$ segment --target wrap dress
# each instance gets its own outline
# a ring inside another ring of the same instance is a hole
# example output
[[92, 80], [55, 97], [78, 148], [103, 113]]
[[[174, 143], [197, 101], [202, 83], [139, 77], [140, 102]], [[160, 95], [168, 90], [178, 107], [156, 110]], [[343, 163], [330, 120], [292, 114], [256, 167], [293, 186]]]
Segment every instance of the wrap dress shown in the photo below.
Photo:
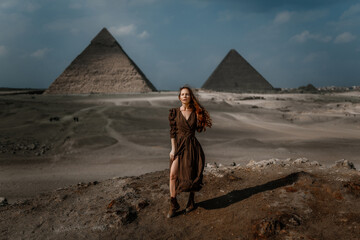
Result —
[[[169, 113], [170, 133], [170, 138], [175, 138], [175, 150], [174, 159], [178, 158], [177, 178], [175, 184], [176, 193], [194, 191], [199, 191], [202, 187], [203, 173], [205, 162], [205, 156], [202, 148], [195, 136], [195, 132], [197, 129], [197, 119], [196, 114], [193, 110], [192, 112], [187, 120], [182, 113], [179, 108], [171, 108]], [[173, 161], [170, 158], [170, 170]]]

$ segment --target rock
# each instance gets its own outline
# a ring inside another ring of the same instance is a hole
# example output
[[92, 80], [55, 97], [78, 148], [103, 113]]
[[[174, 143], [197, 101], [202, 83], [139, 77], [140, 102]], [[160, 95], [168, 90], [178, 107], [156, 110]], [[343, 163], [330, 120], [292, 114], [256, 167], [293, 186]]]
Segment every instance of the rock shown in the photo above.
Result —
[[139, 197], [136, 193], [129, 192], [128, 193], [113, 200], [108, 204], [107, 209], [107, 213], [114, 214], [119, 217], [120, 222], [124, 225], [132, 223], [137, 217], [137, 211], [139, 211], [149, 205], [149, 201], [145, 199], [139, 199]]
[[76, 185], [82, 187], [83, 186], [87, 186], [87, 184], [83, 182], [80, 182]]
[[0, 197], [0, 206], [4, 206], [8, 205], [8, 202], [6, 198], [4, 197]]
[[343, 187], [349, 192], [357, 197], [360, 197], [360, 182], [347, 182], [343, 184]]
[[299, 158], [295, 160], [294, 159], [294, 164], [300, 164], [309, 162], [310, 161], [306, 158]]
[[267, 218], [263, 219], [258, 223], [253, 226], [253, 234], [256, 240], [257, 239], [265, 239], [276, 235], [285, 227], [284, 224], [279, 221], [280, 220], [270, 218]]
[[207, 162], [206, 167], [211, 168], [218, 168], [218, 166], [216, 162], [212, 163], [208, 163]]
[[250, 167], [251, 167], [255, 165], [256, 165], [256, 161], [252, 160], [250, 160], [250, 162], [245, 166]]
[[271, 158], [273, 159], [269, 159], [268, 162], [270, 164], [276, 164], [280, 162], [280, 160], [276, 158]]
[[27, 145], [28, 149], [33, 150], [36, 148], [36, 145], [32, 143], [33, 144], [29, 144], [28, 147]]
[[265, 239], [273, 237], [283, 232], [287, 232], [284, 230], [289, 227], [293, 228], [298, 226], [301, 225], [301, 218], [298, 216], [294, 214], [284, 213], [279, 213], [281, 214], [273, 217], [268, 217], [261, 220], [254, 224], [253, 225], [252, 229], [254, 238], [257, 239]]
[[289, 158], [282, 160], [277, 158], [273, 158], [266, 160], [264, 160], [257, 162], [253, 160], [252, 160], [245, 166], [254, 168], [254, 167], [258, 168], [262, 168], [269, 167], [273, 165], [275, 165], [283, 167], [290, 167], [290, 165], [294, 165], [305, 164], [309, 166], [321, 166], [321, 164], [319, 162], [315, 161], [310, 162], [307, 158], [303, 157], [304, 158], [298, 158], [295, 160], [294, 161], [290, 158]]
[[353, 163], [345, 159], [343, 159], [336, 161], [334, 166], [333, 164], [333, 168], [343, 168], [356, 170], [356, 169]]
[[60, 118], [56, 116], [54, 117], [50, 117], [49, 120], [50, 122], [55, 121], [59, 121], [60, 119]]
[[127, 207], [129, 208], [120, 209], [116, 211], [116, 216], [117, 214], [120, 218], [123, 225], [129, 224], [130, 223], [134, 221], [137, 217], [137, 212], [131, 207]]
[[321, 164], [320, 163], [316, 161], [309, 162], [309, 165], [312, 166], [321, 166]]
[[247, 167], [257, 167], [262, 168], [272, 165], [277, 165], [284, 166], [283, 162], [279, 159], [275, 158], [271, 158], [273, 159], [264, 160], [257, 162], [256, 162], [253, 160], [250, 161], [247, 165]]
[[243, 180], [241, 178], [236, 176], [232, 174], [228, 174], [226, 175], [229, 181], [236, 181]]
[[139, 211], [142, 209], [143, 209], [149, 205], [149, 201], [145, 200], [140, 200], [136, 205], [136, 210]]

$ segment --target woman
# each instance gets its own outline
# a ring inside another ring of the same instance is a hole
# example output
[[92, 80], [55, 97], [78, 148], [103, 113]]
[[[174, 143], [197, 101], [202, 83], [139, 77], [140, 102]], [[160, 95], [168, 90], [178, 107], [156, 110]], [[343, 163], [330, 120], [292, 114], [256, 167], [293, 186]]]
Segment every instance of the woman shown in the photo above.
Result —
[[186, 208], [186, 212], [190, 212], [195, 208], [195, 204], [194, 200], [195, 192], [200, 190], [202, 186], [203, 171], [205, 162], [205, 156], [201, 146], [195, 136], [195, 130], [199, 132], [205, 131], [207, 127], [211, 127], [212, 123], [211, 119], [207, 111], [202, 107], [189, 87], [181, 87], [178, 97], [182, 105], [178, 108], [170, 109], [169, 119], [170, 125], [170, 135], [172, 148], [170, 154], [170, 209], [167, 217], [170, 218], [174, 216], [176, 212], [180, 207], [175, 196], [181, 192], [190, 192], [188, 202]]

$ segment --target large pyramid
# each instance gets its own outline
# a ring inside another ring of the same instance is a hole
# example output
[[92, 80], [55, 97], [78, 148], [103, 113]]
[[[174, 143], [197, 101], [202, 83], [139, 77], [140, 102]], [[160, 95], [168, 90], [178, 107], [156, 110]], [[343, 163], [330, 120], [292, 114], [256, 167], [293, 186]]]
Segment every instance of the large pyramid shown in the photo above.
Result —
[[71, 94], [94, 93], [122, 93], [147, 92], [156, 91], [156, 89], [144, 74], [130, 58], [105, 27], [95, 37], [84, 51], [79, 55], [73, 61], [64, 71], [50, 86], [45, 92], [45, 94]]
[[207, 89], [218, 91], [237, 92], [257, 92], [262, 91], [273, 90], [273, 86], [249, 64], [236, 50], [232, 49], [229, 52], [222, 61], [217, 67], [208, 79], [203, 85], [202, 88]]

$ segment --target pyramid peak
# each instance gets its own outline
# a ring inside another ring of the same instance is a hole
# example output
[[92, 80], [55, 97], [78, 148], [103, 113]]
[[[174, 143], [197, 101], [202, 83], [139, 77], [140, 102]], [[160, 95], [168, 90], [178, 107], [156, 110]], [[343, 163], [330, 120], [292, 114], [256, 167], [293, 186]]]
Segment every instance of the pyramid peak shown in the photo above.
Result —
[[111, 35], [112, 36], [108, 29], [105, 27], [104, 26], [98, 34], [99, 35]]
[[118, 45], [117, 41], [116, 40], [112, 35], [107, 29], [105, 26], [92, 40], [91, 43], [94, 44], [98, 44], [105, 45], [109, 46]]
[[227, 56], [230, 56], [228, 55], [233, 56], [242, 56], [234, 49], [232, 49], [228, 52]]

